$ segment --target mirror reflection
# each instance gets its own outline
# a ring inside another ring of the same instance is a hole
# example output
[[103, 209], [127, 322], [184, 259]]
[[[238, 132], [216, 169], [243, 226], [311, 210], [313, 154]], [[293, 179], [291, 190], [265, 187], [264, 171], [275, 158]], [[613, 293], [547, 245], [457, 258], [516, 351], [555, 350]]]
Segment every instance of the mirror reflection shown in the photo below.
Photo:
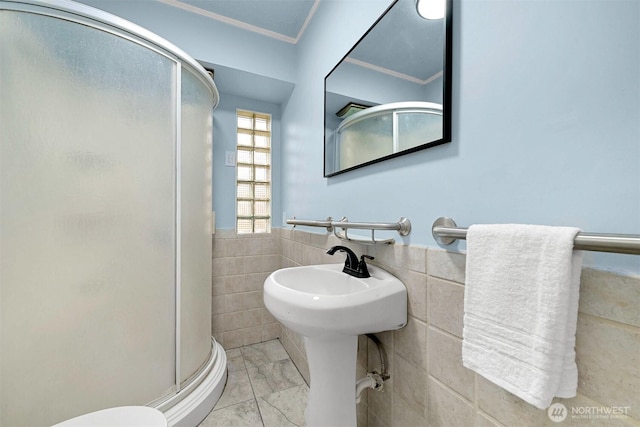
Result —
[[325, 176], [331, 176], [373, 163], [450, 141], [450, 40], [450, 1], [440, 0], [448, 5], [445, 17], [437, 19], [425, 19], [417, 13], [416, 0], [396, 0], [325, 79]]

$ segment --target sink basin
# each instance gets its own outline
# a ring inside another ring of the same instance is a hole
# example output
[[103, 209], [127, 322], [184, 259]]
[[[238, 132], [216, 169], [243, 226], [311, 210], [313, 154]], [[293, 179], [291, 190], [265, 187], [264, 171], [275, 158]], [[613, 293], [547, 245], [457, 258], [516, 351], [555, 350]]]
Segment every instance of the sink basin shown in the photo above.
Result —
[[385, 271], [374, 266], [369, 266], [370, 278], [357, 278], [342, 272], [343, 264], [327, 264], [287, 268], [278, 270], [267, 278], [264, 285], [264, 301], [267, 308], [278, 320], [294, 331], [308, 337], [338, 334], [347, 335], [357, 335], [401, 328], [407, 323], [407, 292], [405, 286], [397, 278]]
[[374, 266], [368, 266], [370, 278], [357, 278], [342, 272], [344, 264], [329, 264], [287, 268], [276, 271], [264, 281], [264, 304], [275, 318], [292, 330], [304, 336], [311, 382], [305, 415], [306, 427], [356, 427], [356, 363], [358, 335], [402, 328], [407, 323], [407, 292], [405, 286], [391, 274]]

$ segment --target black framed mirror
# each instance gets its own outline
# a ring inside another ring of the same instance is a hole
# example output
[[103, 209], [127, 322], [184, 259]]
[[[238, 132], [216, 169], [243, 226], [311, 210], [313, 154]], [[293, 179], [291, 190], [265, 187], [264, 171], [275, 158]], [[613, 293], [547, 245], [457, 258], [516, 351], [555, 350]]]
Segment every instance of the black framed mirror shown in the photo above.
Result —
[[[451, 141], [452, 0], [395, 0], [368, 31], [331, 71], [325, 78], [325, 123], [324, 176], [329, 177], [372, 164]], [[425, 18], [418, 13], [418, 3], [440, 6], [444, 14], [439, 17]]]

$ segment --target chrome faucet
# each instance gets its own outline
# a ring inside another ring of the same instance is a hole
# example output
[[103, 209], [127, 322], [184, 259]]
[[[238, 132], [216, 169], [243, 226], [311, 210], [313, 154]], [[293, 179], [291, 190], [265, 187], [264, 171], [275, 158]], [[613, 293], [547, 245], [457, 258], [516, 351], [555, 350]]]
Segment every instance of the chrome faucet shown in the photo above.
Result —
[[347, 254], [343, 271], [344, 272], [352, 276], [360, 278], [366, 278], [371, 277], [364, 258], [370, 259], [374, 259], [374, 257], [367, 255], [361, 255], [359, 262], [357, 255], [350, 249], [344, 246], [332, 246], [327, 252], [327, 254], [332, 255], [337, 251], [344, 252]]

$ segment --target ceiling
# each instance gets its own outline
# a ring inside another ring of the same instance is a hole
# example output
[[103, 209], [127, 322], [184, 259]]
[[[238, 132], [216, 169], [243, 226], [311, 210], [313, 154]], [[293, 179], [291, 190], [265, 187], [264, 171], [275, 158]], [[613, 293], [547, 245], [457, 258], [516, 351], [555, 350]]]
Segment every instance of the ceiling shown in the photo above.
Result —
[[[414, 0], [399, 0], [375, 26], [349, 55], [350, 59], [363, 66], [372, 65], [423, 83], [442, 70], [443, 46], [444, 33], [441, 20], [435, 21], [424, 20], [417, 15]], [[270, 37], [294, 44], [298, 42], [321, 0], [159, 0], [163, 3]]]
[[[297, 44], [318, 6], [320, 0], [156, 0], [165, 4], [211, 19], [257, 33], [261, 35], [292, 44]], [[224, 93], [276, 104], [280, 104], [287, 101], [294, 87], [294, 83], [277, 80], [244, 71], [237, 70], [216, 64], [202, 63], [203, 67], [215, 70], [215, 81], [219, 90]]]
[[233, 25], [290, 43], [297, 43], [316, 10], [320, 0], [157, 0], [166, 4], [213, 19]]

